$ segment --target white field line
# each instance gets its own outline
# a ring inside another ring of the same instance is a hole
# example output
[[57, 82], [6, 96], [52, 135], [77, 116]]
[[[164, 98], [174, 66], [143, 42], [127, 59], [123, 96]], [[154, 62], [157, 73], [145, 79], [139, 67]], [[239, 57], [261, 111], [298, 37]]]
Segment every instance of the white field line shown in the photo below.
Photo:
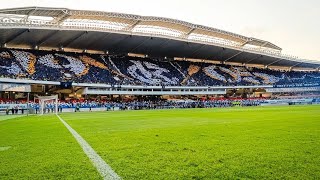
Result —
[[80, 134], [79, 134], [69, 125], [58, 115], [57, 116], [60, 120], [70, 132], [74, 137], [77, 141], [85, 153], [91, 161], [98, 171], [103, 178], [105, 180], [118, 180], [122, 179], [117, 175], [117, 173], [113, 171], [111, 167], [102, 159], [88, 143], [85, 139], [82, 138]]

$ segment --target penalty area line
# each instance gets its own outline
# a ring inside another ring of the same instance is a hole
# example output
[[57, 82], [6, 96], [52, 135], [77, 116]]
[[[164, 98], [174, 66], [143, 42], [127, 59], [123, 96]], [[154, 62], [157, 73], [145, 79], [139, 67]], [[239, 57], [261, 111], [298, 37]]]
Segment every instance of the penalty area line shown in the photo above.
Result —
[[105, 180], [118, 180], [122, 179], [118, 176], [116, 172], [114, 172], [110, 166], [103, 160], [89, 144], [84, 138], [82, 138], [80, 134], [79, 134], [69, 125], [58, 115], [57, 116], [59, 119], [65, 126], [77, 141], [85, 153], [91, 161], [98, 171], [103, 178]]

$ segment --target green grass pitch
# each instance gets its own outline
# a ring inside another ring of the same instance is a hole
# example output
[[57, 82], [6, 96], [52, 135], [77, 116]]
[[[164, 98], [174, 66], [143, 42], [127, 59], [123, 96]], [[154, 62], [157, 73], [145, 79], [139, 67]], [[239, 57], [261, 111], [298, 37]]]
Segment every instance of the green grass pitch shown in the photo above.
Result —
[[[124, 179], [320, 179], [320, 106], [313, 106], [263, 107], [241, 108], [211, 109], [183, 109], [167, 110], [75, 113], [63, 114], [60, 116], [79, 133], [112, 168]], [[70, 133], [55, 116], [31, 116], [0, 121], [0, 179], [100, 179], [99, 175]]]

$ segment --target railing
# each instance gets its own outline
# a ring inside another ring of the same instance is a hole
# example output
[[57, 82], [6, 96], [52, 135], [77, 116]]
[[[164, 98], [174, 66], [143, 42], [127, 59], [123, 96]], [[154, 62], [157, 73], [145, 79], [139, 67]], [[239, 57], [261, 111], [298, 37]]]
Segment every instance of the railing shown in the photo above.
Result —
[[[84, 83], [72, 83], [72, 86], [86, 87], [105, 88], [116, 88], [137, 89], [163, 89], [163, 86], [151, 86], [131, 85], [118, 85], [104, 84]], [[270, 85], [258, 85], [256, 86], [165, 86], [166, 89], [192, 89], [192, 90], [196, 89], [200, 90], [201, 89], [228, 89], [249, 88], [271, 88], [274, 86]], [[34, 84], [55, 85], [60, 85], [60, 82], [54, 81], [43, 81], [26, 79], [22, 79], [0, 78], [0, 82], [10, 83], [29, 84]]]
[[187, 95], [221, 95], [226, 94], [226, 90], [224, 89], [175, 89], [165, 88], [157, 89], [159, 88], [151, 89], [142, 89], [116, 88], [90, 88], [86, 87], [82, 94], [108, 95], [106, 94], [121, 95], [182, 95], [180, 94]]

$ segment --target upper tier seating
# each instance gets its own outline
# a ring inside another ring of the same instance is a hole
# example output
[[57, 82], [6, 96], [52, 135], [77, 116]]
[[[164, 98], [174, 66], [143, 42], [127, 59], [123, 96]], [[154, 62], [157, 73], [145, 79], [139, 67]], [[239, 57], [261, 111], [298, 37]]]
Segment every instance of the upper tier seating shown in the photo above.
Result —
[[270, 69], [252, 68], [219, 64], [199, 63], [184, 61], [167, 61], [163, 59], [157, 59], [110, 55], [103, 55], [76, 53], [70, 53], [50, 51], [19, 50], [7, 49], [0, 49], [0, 76], [10, 78], [23, 78], [35, 80], [54, 81], [64, 81], [66, 80], [81, 83], [94, 83], [132, 85], [182, 86], [224, 86], [247, 85], [286, 85], [295, 84], [299, 85], [306, 84], [320, 83], [320, 72], [279, 71]]

